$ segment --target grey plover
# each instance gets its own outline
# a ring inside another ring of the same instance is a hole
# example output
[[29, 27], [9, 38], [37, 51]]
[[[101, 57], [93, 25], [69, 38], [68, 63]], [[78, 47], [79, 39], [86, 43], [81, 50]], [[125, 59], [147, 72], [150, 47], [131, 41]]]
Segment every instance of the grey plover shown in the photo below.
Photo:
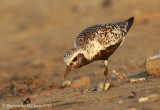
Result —
[[111, 84], [108, 69], [108, 59], [113, 53], [123, 42], [125, 38], [124, 36], [125, 36], [131, 27], [134, 21], [134, 17], [132, 17], [124, 21], [120, 22], [104, 24], [100, 24], [89, 27], [83, 30], [74, 41], [74, 48], [71, 49], [66, 52], [64, 56], [64, 61], [67, 65], [66, 71], [64, 75], [64, 78], [68, 75], [71, 70], [74, 69], [79, 68], [83, 66], [91, 63], [95, 61], [102, 60], [104, 61], [105, 67], [104, 75], [103, 90], [104, 90], [105, 85], [107, 78]]

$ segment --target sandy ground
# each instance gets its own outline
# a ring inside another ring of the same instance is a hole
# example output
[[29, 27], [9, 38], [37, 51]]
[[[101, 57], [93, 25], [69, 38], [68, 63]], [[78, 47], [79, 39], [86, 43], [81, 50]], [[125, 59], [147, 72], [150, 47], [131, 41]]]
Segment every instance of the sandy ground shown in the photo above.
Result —
[[[0, 78], [0, 109], [2, 110], [11, 109], [16, 110], [24, 108], [15, 108], [14, 105], [22, 105], [25, 98], [30, 98], [32, 105], [47, 105], [44, 107], [31, 107], [25, 108], [30, 110], [50, 109], [48, 110], [57, 109], [71, 109], [86, 110], [90, 109], [119, 110], [159, 110], [160, 98], [154, 99], [141, 103], [137, 100], [142, 97], [149, 97], [155, 95], [155, 94], [160, 95], [160, 78], [156, 77], [148, 76], [145, 71], [144, 62], [148, 57], [159, 53], [160, 41], [160, 10], [159, 6], [160, 2], [159, 0], [150, 1], [142, 0], [76, 0], [47, 0], [43, 1], [35, 0], [28, 0], [24, 1], [20, 0], [1, 0], [0, 3]], [[103, 62], [95, 62], [82, 68], [72, 71], [68, 77], [68, 78], [72, 83], [72, 87], [68, 88], [61, 88], [61, 85], [64, 80], [63, 77], [66, 66], [63, 60], [64, 53], [73, 46], [73, 42], [80, 31], [87, 27], [97, 24], [113, 22], [124, 20], [132, 16], [136, 17], [133, 27], [127, 35], [124, 44], [109, 58], [109, 69], [111, 77], [115, 86], [106, 91], [92, 91], [90, 90], [103, 81], [103, 73], [104, 69]], [[128, 81], [132, 78], [147, 78], [144, 81], [132, 83]], [[133, 97], [129, 97], [133, 95], [132, 92], [137, 94]]]

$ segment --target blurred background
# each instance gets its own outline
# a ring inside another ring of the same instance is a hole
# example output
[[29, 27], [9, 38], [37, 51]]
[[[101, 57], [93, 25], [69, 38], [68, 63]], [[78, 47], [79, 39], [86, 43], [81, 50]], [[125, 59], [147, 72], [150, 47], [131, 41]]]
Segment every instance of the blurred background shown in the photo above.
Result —
[[[8, 96], [12, 96], [12, 94], [20, 95], [24, 96], [24, 93], [33, 93], [36, 91], [58, 88], [60, 83], [64, 80], [63, 76], [66, 66], [63, 60], [64, 53], [69, 49], [73, 47], [74, 40], [81, 31], [87, 27], [97, 24], [116, 22], [125, 20], [133, 16], [135, 17], [135, 21], [124, 43], [110, 58], [109, 66], [110, 72], [114, 69], [120, 73], [118, 74], [126, 74], [127, 76], [131, 76], [140, 73], [144, 71], [144, 63], [147, 57], [151, 56], [159, 52], [160, 42], [160, 4], [159, 0], [150, 1], [142, 0], [40, 0], [0, 0], [0, 81], [1, 89], [0, 97], [3, 98]], [[103, 80], [103, 62], [97, 62], [74, 71], [70, 75], [68, 79], [74, 80], [75, 79], [84, 76], [88, 76], [91, 80], [92, 83]]]

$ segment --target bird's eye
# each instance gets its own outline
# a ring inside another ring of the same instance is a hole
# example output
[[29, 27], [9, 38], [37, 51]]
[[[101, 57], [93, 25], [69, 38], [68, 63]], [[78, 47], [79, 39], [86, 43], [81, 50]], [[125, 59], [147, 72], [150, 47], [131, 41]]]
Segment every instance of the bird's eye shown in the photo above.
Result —
[[77, 61], [77, 57], [76, 56], [73, 60], [73, 62]]

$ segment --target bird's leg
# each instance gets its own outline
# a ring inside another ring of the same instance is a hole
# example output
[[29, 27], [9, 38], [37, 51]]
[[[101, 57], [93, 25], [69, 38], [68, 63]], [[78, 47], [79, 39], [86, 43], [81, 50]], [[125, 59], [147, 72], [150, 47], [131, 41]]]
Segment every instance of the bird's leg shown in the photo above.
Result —
[[103, 92], [105, 90], [105, 86], [107, 78], [108, 78], [110, 84], [111, 82], [108, 70], [108, 60], [105, 60], [104, 62], [105, 66], [104, 77], [103, 88]]

